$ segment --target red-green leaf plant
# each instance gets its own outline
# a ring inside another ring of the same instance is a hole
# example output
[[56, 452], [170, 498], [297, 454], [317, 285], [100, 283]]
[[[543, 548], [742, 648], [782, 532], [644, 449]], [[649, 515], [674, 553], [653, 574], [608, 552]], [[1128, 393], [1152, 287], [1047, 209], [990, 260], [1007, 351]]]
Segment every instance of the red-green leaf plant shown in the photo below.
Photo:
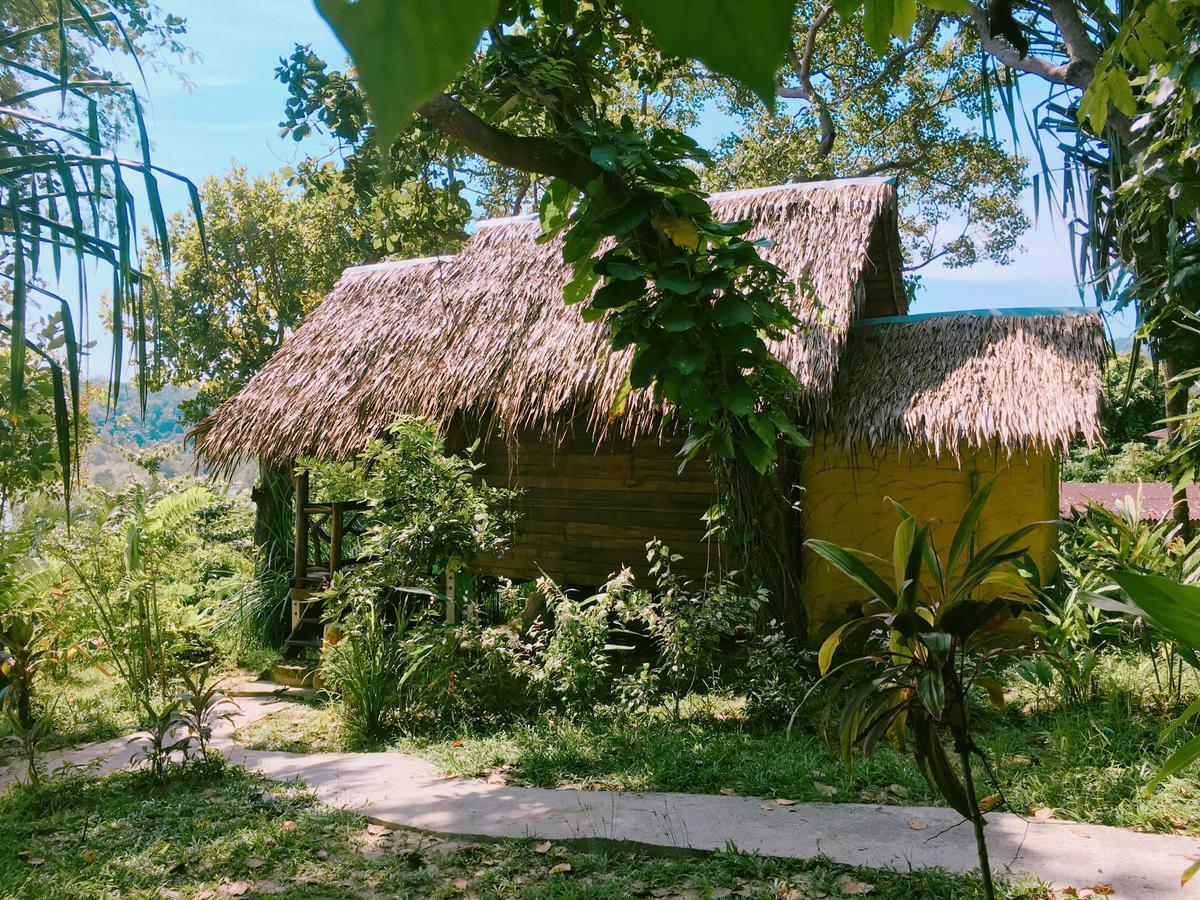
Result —
[[[865, 590], [868, 596], [860, 615], [836, 628], [822, 644], [818, 659], [828, 699], [821, 718], [823, 734], [850, 771], [856, 747], [867, 757], [884, 737], [909, 748], [929, 784], [973, 825], [986, 897], [994, 898], [984, 830], [985, 821], [975, 787], [971, 757], [983, 755], [973, 738], [969, 696], [976, 688], [998, 705], [1003, 703], [1003, 689], [988, 673], [1005, 656], [1034, 651], [1023, 639], [1021, 629], [998, 627], [1025, 610], [1030, 594], [1011, 565], [1026, 552], [1023, 540], [1046, 521], [1028, 524], [978, 546], [976, 529], [995, 483], [994, 479], [983, 485], [969, 502], [944, 556], [935, 545], [936, 521], [919, 522], [908, 510], [893, 501], [901, 519], [894, 535], [892, 561], [811, 538], [805, 545]], [[835, 666], [835, 653], [855, 635], [857, 653]], [[948, 737], [959, 765], [957, 771], [944, 744]], [[889, 577], [878, 573], [891, 568]]]

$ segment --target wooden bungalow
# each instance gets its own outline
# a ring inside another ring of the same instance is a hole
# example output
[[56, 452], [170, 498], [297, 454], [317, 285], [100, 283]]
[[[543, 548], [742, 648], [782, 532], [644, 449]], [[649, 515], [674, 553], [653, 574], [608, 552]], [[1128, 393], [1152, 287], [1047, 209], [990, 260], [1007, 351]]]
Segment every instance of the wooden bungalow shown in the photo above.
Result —
[[[208, 463], [227, 466], [249, 456], [284, 464], [302, 455], [349, 458], [399, 413], [420, 415], [443, 426], [452, 445], [482, 438], [486, 478], [523, 488], [520, 528], [512, 551], [503, 558], [476, 561], [480, 570], [519, 579], [536, 577], [541, 569], [566, 584], [594, 587], [623, 565], [644, 564], [644, 544], [656, 536], [683, 555], [685, 573], [696, 576], [720, 567], [719, 550], [704, 543], [701, 515], [710, 505], [714, 488], [706, 466], [696, 462], [677, 475], [680, 434], [669, 427], [647, 391], [634, 395], [624, 416], [614, 421], [607, 415], [629, 367], [629, 351], [610, 352], [604, 325], [586, 322], [561, 297], [570, 273], [555, 243], [537, 244], [538, 219], [526, 216], [483, 222], [457, 255], [348, 268], [328, 298], [249, 384], [196, 429], [197, 448]], [[887, 496], [903, 501], [920, 516], [939, 516], [951, 526], [981, 477], [999, 474], [984, 531], [1058, 515], [1058, 455], [1075, 436], [1098, 439], [1103, 332], [1097, 317], [1076, 311], [1018, 311], [909, 316], [902, 278], [895, 186], [883, 178], [782, 186], [714, 195], [713, 210], [724, 220], [751, 219], [755, 234], [775, 242], [765, 254], [795, 279], [808, 278], [817, 299], [795, 309], [802, 325], [774, 349], [801, 384], [800, 413], [817, 439], [801, 461], [805, 534], [886, 553], [895, 521]], [[811, 621], [834, 619], [856, 596], [821, 563], [806, 560], [802, 584]], [[1036, 552], [1051, 562], [1054, 537], [1049, 532], [1036, 539]]]

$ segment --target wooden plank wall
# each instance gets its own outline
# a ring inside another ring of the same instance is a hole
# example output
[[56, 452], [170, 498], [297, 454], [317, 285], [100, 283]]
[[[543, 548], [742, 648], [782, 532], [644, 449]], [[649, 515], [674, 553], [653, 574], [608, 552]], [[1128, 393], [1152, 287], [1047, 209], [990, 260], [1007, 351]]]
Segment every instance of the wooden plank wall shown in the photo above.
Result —
[[[702, 461], [691, 461], [682, 475], [677, 474], [680, 439], [625, 441], [610, 438], [598, 446], [581, 426], [558, 441], [532, 432], [521, 434], [515, 447], [494, 435], [476, 453], [476, 460], [485, 464], [479, 475], [492, 484], [510, 486], [524, 491], [518, 502], [517, 536], [514, 547], [502, 559], [476, 559], [474, 569], [519, 580], [537, 578], [543, 570], [561, 584], [585, 588], [598, 587], [625, 564], [632, 567], [640, 580], [646, 576], [646, 542], [656, 537], [684, 557], [675, 570], [696, 579], [710, 569], [719, 570], [718, 548], [703, 541], [705, 526], [700, 518], [713, 502], [714, 487], [707, 465]], [[458, 449], [467, 446], [469, 429], [459, 426], [448, 437], [448, 447]]]

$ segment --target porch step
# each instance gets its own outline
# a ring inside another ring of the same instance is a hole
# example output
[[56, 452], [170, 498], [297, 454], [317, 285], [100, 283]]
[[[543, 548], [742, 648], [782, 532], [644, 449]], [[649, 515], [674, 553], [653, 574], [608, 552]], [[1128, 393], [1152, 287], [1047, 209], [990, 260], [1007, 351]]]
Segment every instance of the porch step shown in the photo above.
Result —
[[290, 688], [299, 689], [320, 690], [320, 685], [316, 665], [312, 663], [282, 661], [273, 665], [270, 671], [270, 680], [276, 684]]

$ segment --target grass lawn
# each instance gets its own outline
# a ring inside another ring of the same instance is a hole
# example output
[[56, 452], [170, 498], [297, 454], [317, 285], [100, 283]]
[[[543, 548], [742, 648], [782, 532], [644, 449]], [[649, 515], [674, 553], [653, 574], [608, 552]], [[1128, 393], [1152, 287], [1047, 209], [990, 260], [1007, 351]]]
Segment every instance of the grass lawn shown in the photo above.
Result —
[[[813, 898], [870, 895], [897, 900], [981, 897], [977, 879], [933, 871], [898, 873], [854, 869], [819, 860], [806, 863], [758, 858], [734, 852], [666, 858], [619, 852], [597, 852], [532, 842], [474, 843], [386, 831], [353, 814], [323, 807], [299, 786], [270, 783], [239, 769], [210, 766], [178, 772], [161, 785], [138, 773], [123, 773], [100, 779], [51, 780], [41, 797], [22, 787], [0, 797], [0, 896], [17, 898], [173, 897], [201, 899], [231, 896], [342, 897], [681, 897]], [[1002, 887], [1005, 898], [1050, 896], [1039, 887]]]
[[[582, 719], [549, 714], [485, 730], [468, 728], [405, 736], [389, 746], [427, 757], [448, 773], [470, 776], [501, 775], [512, 783], [542, 786], [741, 794], [792, 799], [924, 804], [940, 803], [905, 753], [883, 746], [849, 777], [831, 757], [809, 721], [798, 722], [789, 738], [783, 728], [751, 728], [737, 698], [691, 697], [677, 722], [665, 710], [636, 720], [608, 708]], [[1055, 807], [1057, 817], [1161, 832], [1200, 833], [1200, 766], [1186, 771], [1145, 799], [1142, 790], [1154, 769], [1188, 734], [1160, 746], [1159, 737], [1178, 710], [1161, 708], [1148, 689], [1146, 672], [1137, 661], [1108, 659], [1101, 697], [1086, 706], [1073, 706], [1035, 695], [1021, 683], [1005, 711], [979, 710], [979, 738], [989, 755], [1009, 809], [1024, 814], [1040, 807]], [[238, 738], [249, 747], [295, 751], [361, 749], [343, 737], [335, 707], [299, 704], [246, 728]], [[991, 794], [995, 789], [984, 773], [980, 790]]]

